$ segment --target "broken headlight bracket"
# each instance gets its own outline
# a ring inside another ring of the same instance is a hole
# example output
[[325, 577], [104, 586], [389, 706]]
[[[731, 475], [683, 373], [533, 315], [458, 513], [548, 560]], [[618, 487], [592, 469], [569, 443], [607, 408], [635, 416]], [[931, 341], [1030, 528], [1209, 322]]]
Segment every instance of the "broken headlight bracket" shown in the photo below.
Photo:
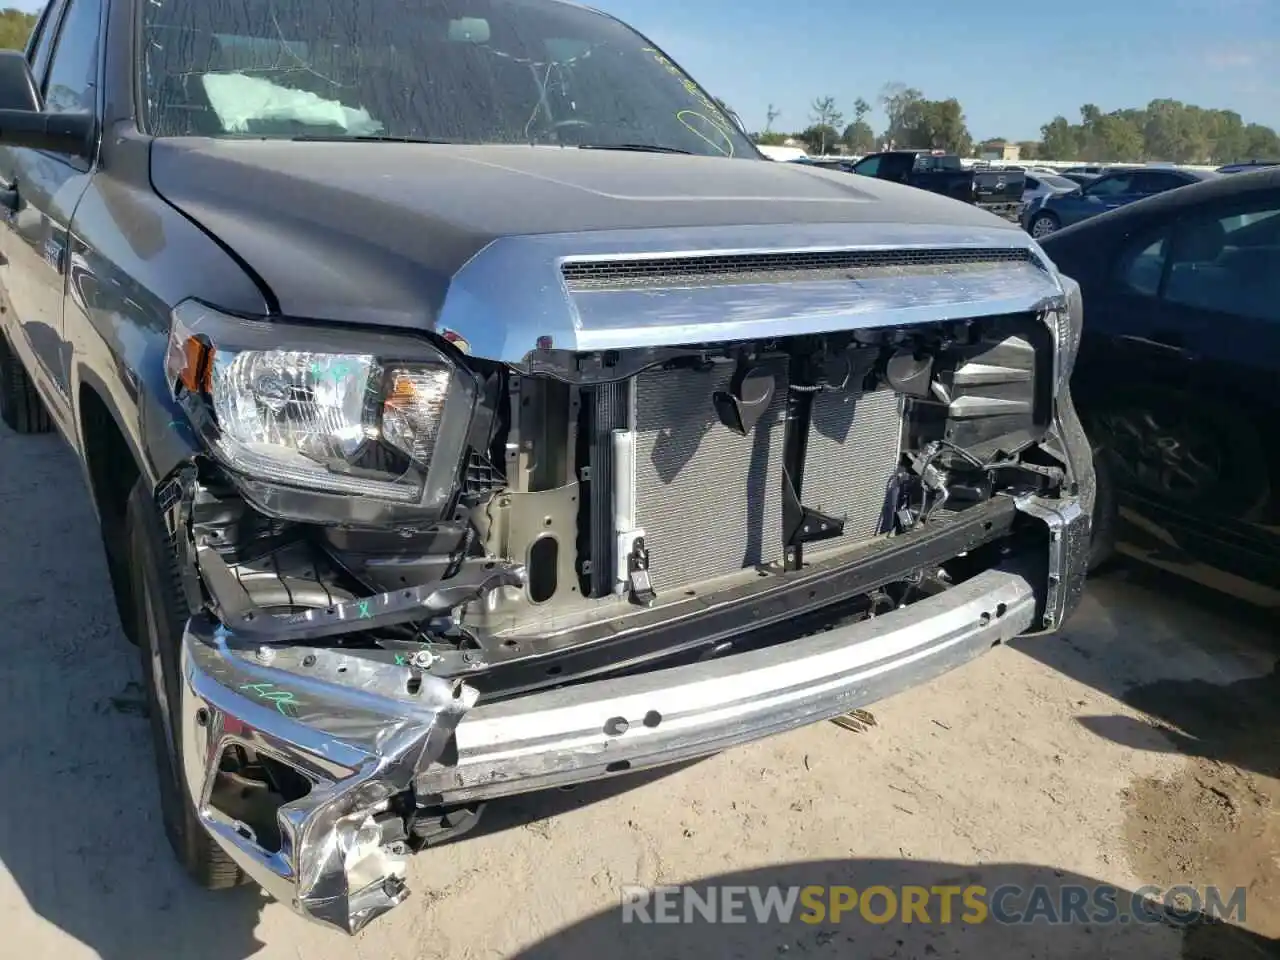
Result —
[[446, 579], [366, 597], [335, 603], [325, 608], [308, 610], [280, 618], [261, 609], [248, 600], [233, 604], [225, 599], [243, 593], [233, 573], [217, 551], [205, 544], [196, 544], [195, 561], [205, 584], [219, 608], [216, 612], [225, 627], [246, 639], [262, 643], [286, 643], [309, 640], [423, 620], [449, 612], [459, 606], [479, 599], [492, 590], [502, 587], [524, 588], [526, 578], [524, 566], [481, 559], [464, 559], [453, 576]]
[[[523, 589], [527, 580], [524, 566], [478, 558], [463, 559], [453, 575], [413, 587], [404, 587], [373, 596], [348, 600], [288, 617], [279, 617], [249, 601], [234, 572], [210, 544], [197, 543], [190, 523], [197, 482], [197, 468], [189, 463], [159, 486], [156, 497], [178, 554], [182, 585], [190, 611], [208, 610], [239, 646], [280, 646], [404, 625], [417, 625], [443, 621], [458, 606], [483, 597], [488, 591], [506, 586]], [[431, 674], [440, 677], [461, 677], [490, 668], [493, 658], [475, 637], [436, 635], [433, 623], [415, 642], [378, 638], [373, 646], [359, 651], [362, 657], [407, 667], [413, 675]]]
[[488, 591], [506, 586], [524, 588], [526, 577], [524, 566], [479, 558], [463, 559], [452, 576], [420, 585], [336, 603], [284, 617], [276, 616], [250, 601], [225, 560], [208, 544], [196, 543], [190, 525], [191, 505], [196, 483], [196, 467], [187, 464], [158, 489], [156, 503], [167, 520], [179, 556], [182, 584], [190, 609], [197, 610], [208, 605], [227, 629], [254, 643], [280, 644], [311, 640], [431, 619], [484, 596]]

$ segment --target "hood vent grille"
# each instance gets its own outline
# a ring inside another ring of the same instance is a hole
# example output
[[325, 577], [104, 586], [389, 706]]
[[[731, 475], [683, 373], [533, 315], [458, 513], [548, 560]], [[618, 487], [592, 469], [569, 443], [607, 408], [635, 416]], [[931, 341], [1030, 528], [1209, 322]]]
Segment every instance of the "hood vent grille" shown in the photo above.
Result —
[[570, 291], [574, 292], [852, 279], [917, 273], [942, 274], [985, 268], [1002, 263], [1038, 263], [1031, 250], [1002, 248], [843, 250], [636, 258], [632, 257], [601, 260], [573, 260], [562, 263], [562, 275]]

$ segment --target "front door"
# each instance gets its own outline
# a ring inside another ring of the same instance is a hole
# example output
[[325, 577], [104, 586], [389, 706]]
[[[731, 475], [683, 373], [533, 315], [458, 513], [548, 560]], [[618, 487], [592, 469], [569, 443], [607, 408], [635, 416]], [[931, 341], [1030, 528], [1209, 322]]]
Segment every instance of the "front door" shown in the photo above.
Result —
[[1217, 585], [1270, 604], [1280, 598], [1280, 402], [1274, 385], [1280, 368], [1280, 191], [1258, 191], [1241, 200], [1213, 201], [1134, 239], [1120, 261], [1115, 283], [1128, 290], [1119, 297], [1136, 309], [1108, 310], [1110, 332], [1106, 398], [1096, 405], [1100, 431], [1116, 455], [1114, 465], [1129, 507], [1157, 545], [1148, 559], [1189, 570], [1209, 566], [1231, 578]]
[[[70, 392], [70, 347], [64, 339], [63, 316], [71, 222], [76, 208], [90, 181], [92, 164], [85, 160], [29, 148], [0, 148], [0, 173], [5, 225], [2, 251], [6, 261], [0, 278], [16, 323], [6, 323], [5, 329], [28, 369], [55, 423], [66, 436], [73, 435], [73, 407]], [[98, 46], [102, 28], [102, 0], [66, 0], [60, 5], [52, 3], [38, 34], [34, 35], [29, 55], [48, 112], [96, 112], [98, 108], [99, 70]]]

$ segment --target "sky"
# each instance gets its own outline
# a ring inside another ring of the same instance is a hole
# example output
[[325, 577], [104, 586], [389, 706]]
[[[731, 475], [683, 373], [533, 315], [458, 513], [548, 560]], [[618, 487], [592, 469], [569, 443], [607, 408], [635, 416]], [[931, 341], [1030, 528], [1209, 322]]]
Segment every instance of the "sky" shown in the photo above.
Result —
[[[1237, 111], [1248, 122], [1260, 122], [1280, 130], [1280, 0], [1071, 0], [1015, 4], [968, 0], [907, 0], [901, 3], [824, 0], [595, 0], [591, 4], [622, 18], [649, 36], [705, 87], [737, 111], [749, 130], [763, 129], [769, 103], [782, 112], [773, 129], [794, 132], [810, 125], [813, 99], [832, 95], [849, 120], [854, 100], [860, 96], [873, 104], [885, 83], [900, 80], [932, 99], [959, 98], [975, 138], [1039, 139], [1039, 128], [1058, 114], [1078, 123], [1080, 105], [1093, 102], [1105, 111], [1141, 106], [1158, 97]], [[871, 124], [878, 134], [886, 122], [877, 105]]]
[[[1167, 97], [1202, 106], [1237, 110], [1245, 120], [1280, 128], [1280, 0], [1071, 0], [1017, 4], [948, 0], [861, 3], [836, 0], [586, 0], [643, 31], [706, 88], [737, 111], [749, 130], [763, 129], [770, 103], [781, 113], [773, 128], [791, 133], [809, 126], [815, 97], [833, 96], [848, 119], [857, 96], [877, 106], [870, 121], [878, 134], [886, 123], [875, 99], [886, 83], [899, 81], [919, 89], [930, 99], [959, 98], [975, 138], [1039, 139], [1039, 127], [1060, 114], [1077, 123], [1081, 104], [1094, 103], [1107, 112]], [[15, 0], [20, 9], [36, 10], [43, 0]]]

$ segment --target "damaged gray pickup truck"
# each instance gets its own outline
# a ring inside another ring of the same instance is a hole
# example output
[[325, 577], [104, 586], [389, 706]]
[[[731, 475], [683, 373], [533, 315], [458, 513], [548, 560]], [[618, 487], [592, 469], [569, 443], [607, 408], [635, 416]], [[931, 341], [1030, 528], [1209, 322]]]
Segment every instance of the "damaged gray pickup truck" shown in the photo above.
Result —
[[1093, 494], [1092, 463], [1067, 391], [1083, 314], [1078, 292], [1024, 232], [969, 205], [901, 186], [762, 159], [735, 122], [663, 52], [611, 16], [547, 0], [51, 0], [25, 53], [0, 53], [1, 415], [19, 433], [57, 429], [76, 450], [93, 497], [124, 633], [142, 650], [166, 831], [183, 866], [210, 888], [251, 879], [307, 917], [352, 933], [405, 899], [407, 855], [464, 833], [490, 799], [682, 761], [839, 714], [921, 682], [1015, 636], [1053, 632], [1079, 601]]

